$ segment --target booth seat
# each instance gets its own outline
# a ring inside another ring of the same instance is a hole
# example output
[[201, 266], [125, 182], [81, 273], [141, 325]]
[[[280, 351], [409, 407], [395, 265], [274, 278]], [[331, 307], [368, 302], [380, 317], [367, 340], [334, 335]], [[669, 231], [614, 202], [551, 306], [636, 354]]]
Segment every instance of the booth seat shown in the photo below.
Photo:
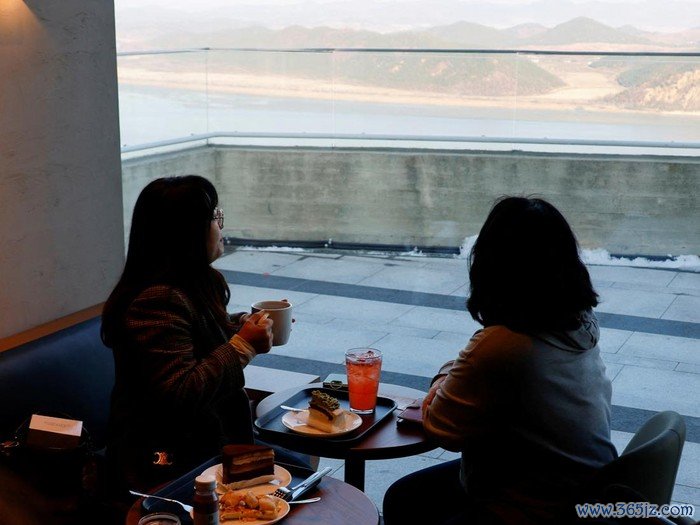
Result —
[[100, 318], [96, 317], [41, 338], [0, 353], [0, 441], [10, 438], [21, 424], [34, 413], [67, 417], [83, 421], [84, 428], [88, 431], [94, 447], [98, 449], [104, 447], [109, 409], [110, 396], [114, 381], [114, 364], [111, 350], [103, 345], [100, 336]]

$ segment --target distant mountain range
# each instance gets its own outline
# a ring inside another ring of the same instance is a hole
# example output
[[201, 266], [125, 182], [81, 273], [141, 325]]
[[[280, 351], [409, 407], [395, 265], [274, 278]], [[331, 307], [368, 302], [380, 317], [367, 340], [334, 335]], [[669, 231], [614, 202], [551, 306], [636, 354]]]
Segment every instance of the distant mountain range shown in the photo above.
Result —
[[208, 32], [195, 31], [189, 28], [175, 31], [152, 25], [147, 29], [137, 26], [132, 30], [122, 27], [119, 31], [119, 47], [120, 51], [200, 47], [254, 47], [277, 48], [344, 47], [393, 48], [425, 49], [430, 48], [457, 48], [486, 49], [571, 47], [584, 46], [580, 49], [607, 50], [676, 48], [700, 50], [700, 27], [676, 33], [650, 33], [628, 26], [614, 28], [585, 17], [578, 17], [550, 28], [535, 24], [521, 24], [504, 30], [464, 21], [422, 30], [400, 31], [385, 33], [347, 28], [291, 26], [279, 29], [272, 29], [261, 26], [233, 26]]
[[[201, 48], [250, 48], [293, 49], [316, 48], [437, 49], [515, 49], [618, 50], [700, 50], [700, 27], [673, 34], [650, 33], [631, 26], [614, 28], [586, 17], [578, 17], [550, 28], [536, 24], [521, 24], [503, 30], [463, 21], [421, 30], [382, 32], [344, 28], [292, 26], [276, 29], [259, 26], [233, 26], [211, 32], [188, 30], [171, 31], [149, 30], [120, 31], [120, 50], [139, 50]], [[215, 70], [219, 73], [286, 76], [302, 79], [337, 82], [356, 86], [382, 88], [456, 96], [521, 96], [546, 94], [566, 85], [554, 68], [545, 69], [536, 61], [523, 56], [474, 55], [429, 53], [347, 53], [330, 55], [302, 53], [228, 53], [216, 55]], [[602, 59], [582, 62], [581, 67], [595, 69], [625, 90], [604, 100], [611, 104], [628, 108], [656, 108], [674, 110], [700, 110], [700, 60], [667, 61], [642, 59], [621, 60]], [[159, 55], [160, 68], [185, 71], [202, 67], [194, 56], [184, 60], [181, 55]]]

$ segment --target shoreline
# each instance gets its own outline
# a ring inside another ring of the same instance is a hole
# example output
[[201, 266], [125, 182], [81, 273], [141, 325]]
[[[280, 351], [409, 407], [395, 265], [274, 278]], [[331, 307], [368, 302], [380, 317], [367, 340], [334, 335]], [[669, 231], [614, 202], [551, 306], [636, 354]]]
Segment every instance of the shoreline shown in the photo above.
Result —
[[648, 116], [669, 116], [700, 117], [700, 111], [637, 109], [622, 108], [597, 100], [595, 96], [608, 96], [623, 89], [613, 90], [610, 86], [564, 87], [542, 95], [512, 96], [476, 96], [460, 97], [456, 95], [334, 83], [320, 85], [312, 80], [292, 77], [216, 73], [207, 75], [191, 73], [169, 73], [173, 78], [151, 70], [131, 68], [122, 68], [119, 72], [119, 83], [125, 85], [173, 89], [218, 95], [228, 94], [316, 100], [362, 102], [401, 105], [420, 105], [442, 107], [545, 110], [599, 112], [621, 114], [636, 114]]

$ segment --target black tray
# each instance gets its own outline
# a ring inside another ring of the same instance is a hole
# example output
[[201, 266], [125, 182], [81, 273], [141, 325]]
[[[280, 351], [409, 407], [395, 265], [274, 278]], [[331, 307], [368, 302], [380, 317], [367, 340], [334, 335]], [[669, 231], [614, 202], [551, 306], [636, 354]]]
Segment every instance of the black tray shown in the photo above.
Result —
[[[191, 505], [194, 495], [194, 482], [195, 478], [208, 468], [221, 463], [221, 457], [215, 457], [198, 467], [177, 479], [167, 484], [157, 491], [152, 493], [153, 495], [175, 499], [184, 503]], [[176, 515], [180, 518], [182, 525], [191, 525], [193, 522], [189, 514], [180, 506], [176, 504], [153, 498], [145, 498], [142, 503], [142, 507], [145, 513], [168, 512]], [[291, 486], [299, 483], [313, 473], [313, 471], [299, 466], [276, 462], [288, 470], [292, 476]]]
[[[267, 438], [284, 446], [285, 442], [302, 440], [307, 441], [312, 440], [316, 442], [322, 441], [326, 444], [334, 443], [342, 447], [352, 446], [356, 442], [393, 412], [397, 405], [394, 400], [378, 396], [374, 414], [360, 415], [362, 423], [357, 429], [350, 433], [337, 438], [323, 437], [316, 437], [297, 434], [288, 429], [281, 421], [283, 416], [287, 411], [278, 406], [257, 419], [254, 424], [262, 440]], [[338, 399], [341, 408], [349, 410], [349, 394], [347, 390], [310, 387], [298, 392], [290, 398], [279, 404], [304, 409], [308, 408], [312, 390], [319, 390]]]
[[[194, 494], [194, 481], [196, 477], [208, 468], [221, 462], [221, 457], [215, 457], [200, 466], [169, 483], [151, 494], [174, 499], [191, 505]], [[142, 502], [142, 507], [145, 513], [168, 512], [176, 515], [180, 518], [182, 525], [191, 525], [193, 522], [189, 514], [180, 506], [174, 503], [164, 501], [153, 498], [145, 498]]]

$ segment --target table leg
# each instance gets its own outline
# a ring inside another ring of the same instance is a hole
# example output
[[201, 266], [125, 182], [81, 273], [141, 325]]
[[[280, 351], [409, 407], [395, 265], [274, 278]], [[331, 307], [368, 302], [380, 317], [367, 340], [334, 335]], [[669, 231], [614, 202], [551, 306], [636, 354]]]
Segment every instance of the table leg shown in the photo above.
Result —
[[344, 481], [349, 484], [364, 492], [365, 476], [365, 460], [349, 457], [345, 461], [345, 474]]

